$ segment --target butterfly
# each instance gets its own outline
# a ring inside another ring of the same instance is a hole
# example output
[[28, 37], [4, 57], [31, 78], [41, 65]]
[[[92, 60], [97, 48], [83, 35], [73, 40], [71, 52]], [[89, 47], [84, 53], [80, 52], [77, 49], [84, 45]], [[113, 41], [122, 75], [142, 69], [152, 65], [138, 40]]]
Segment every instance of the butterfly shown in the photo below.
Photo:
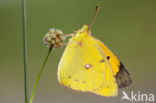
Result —
[[75, 90], [94, 93], [103, 96], [116, 96], [118, 93], [118, 88], [125, 87], [131, 84], [132, 81], [130, 76], [128, 72], [125, 68], [124, 66], [119, 60], [110, 50], [106, 45], [96, 38], [94, 38], [91, 34], [90, 28], [86, 25], [84, 25], [82, 29], [78, 30], [72, 38], [70, 39], [68, 44], [64, 52], [58, 67], [58, 79], [59, 83], [74, 90]]
[[84, 25], [81, 29], [75, 32], [70, 39], [64, 52], [59, 64], [57, 74], [59, 83], [67, 87], [77, 91], [88, 92], [103, 96], [117, 96], [118, 94], [118, 88], [129, 86], [132, 82], [130, 75], [124, 66], [108, 47], [102, 42], [96, 38], [91, 35], [91, 30], [90, 26], [86, 25]]

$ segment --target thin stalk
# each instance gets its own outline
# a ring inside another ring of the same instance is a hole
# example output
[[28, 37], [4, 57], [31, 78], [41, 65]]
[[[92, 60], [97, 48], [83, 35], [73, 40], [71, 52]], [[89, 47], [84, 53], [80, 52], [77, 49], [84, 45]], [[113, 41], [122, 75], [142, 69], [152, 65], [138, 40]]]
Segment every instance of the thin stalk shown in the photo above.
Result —
[[25, 95], [25, 103], [28, 103], [29, 98], [28, 97], [28, 73], [27, 58], [27, 34], [26, 29], [27, 31], [26, 26], [26, 0], [22, 0], [22, 11], [23, 25], [23, 53], [24, 59], [23, 57], [24, 61], [24, 81]]
[[36, 79], [32, 93], [30, 100], [30, 102], [28, 103], [32, 103], [33, 101], [36, 89], [41, 75], [44, 69], [46, 64], [51, 51], [52, 51], [52, 48], [50, 48], [46, 57], [44, 61], [38, 74]]

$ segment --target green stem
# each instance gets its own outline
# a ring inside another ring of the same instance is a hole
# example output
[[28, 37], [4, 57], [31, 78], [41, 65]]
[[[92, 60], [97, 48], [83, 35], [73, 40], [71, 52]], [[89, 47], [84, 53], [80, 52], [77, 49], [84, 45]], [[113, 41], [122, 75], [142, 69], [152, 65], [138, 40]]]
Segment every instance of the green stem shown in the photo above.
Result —
[[28, 103], [28, 99], [29, 101], [28, 96], [28, 74], [27, 59], [27, 39], [26, 24], [26, 0], [22, 0], [22, 13], [23, 27], [23, 53], [24, 59], [23, 57], [24, 61], [24, 81], [25, 95], [25, 103]]
[[33, 100], [37, 86], [41, 75], [47, 62], [49, 56], [52, 49], [53, 48], [50, 48], [47, 55], [45, 59], [39, 72], [36, 79], [32, 93], [30, 100], [30, 102], [28, 103], [32, 103], [33, 101]]

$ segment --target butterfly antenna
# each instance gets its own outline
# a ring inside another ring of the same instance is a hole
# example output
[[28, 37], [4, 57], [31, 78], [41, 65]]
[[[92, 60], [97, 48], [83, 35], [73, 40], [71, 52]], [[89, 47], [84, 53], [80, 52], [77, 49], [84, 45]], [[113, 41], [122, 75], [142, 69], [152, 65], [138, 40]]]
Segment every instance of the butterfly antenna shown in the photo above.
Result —
[[94, 14], [89, 25], [90, 29], [91, 27], [95, 21], [98, 14], [100, 10], [100, 5], [97, 4], [96, 7], [95, 13]]

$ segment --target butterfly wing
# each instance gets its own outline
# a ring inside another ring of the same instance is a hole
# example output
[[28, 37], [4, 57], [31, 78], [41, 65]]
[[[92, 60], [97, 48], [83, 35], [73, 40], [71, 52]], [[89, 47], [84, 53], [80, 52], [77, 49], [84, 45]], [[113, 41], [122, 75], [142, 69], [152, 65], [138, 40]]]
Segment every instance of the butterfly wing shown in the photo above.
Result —
[[117, 82], [119, 88], [120, 88], [128, 86], [132, 83], [132, 80], [129, 73], [128, 72], [125, 68], [124, 66], [114, 54], [105, 44], [100, 41], [101, 40], [96, 39], [97, 42], [100, 47], [104, 53], [105, 53], [108, 60], [111, 66]]
[[118, 94], [118, 88], [116, 80], [114, 75], [113, 70], [107, 58], [105, 53], [103, 52], [102, 48], [98, 45], [99, 50], [103, 55], [105, 65], [105, 69], [106, 75], [102, 85], [101, 86], [101, 87], [96, 89], [90, 92], [103, 96], [117, 96]]
[[[59, 82], [67, 87], [74, 89], [74, 90], [87, 91], [100, 95], [105, 96], [116, 96], [118, 92], [117, 91], [117, 85], [115, 81], [115, 76], [114, 78], [113, 73], [109, 63], [100, 48], [100, 46], [99, 46], [94, 38], [88, 35], [87, 37], [79, 39], [71, 39], [70, 42], [66, 48], [66, 49], [60, 62], [58, 72], [58, 78]], [[105, 94], [102, 93], [105, 92]], [[111, 88], [106, 88], [109, 87]]]
[[98, 88], [102, 85], [103, 81], [105, 78], [105, 64], [100, 62], [103, 60], [102, 52], [101, 54], [96, 46], [97, 45], [95, 40], [90, 36], [88, 35], [87, 37], [80, 39], [76, 39], [72, 38], [66, 48], [59, 64], [58, 71], [58, 79], [60, 84], [62, 84], [67, 87], [71, 88], [75, 90], [86, 91], [91, 91]]

